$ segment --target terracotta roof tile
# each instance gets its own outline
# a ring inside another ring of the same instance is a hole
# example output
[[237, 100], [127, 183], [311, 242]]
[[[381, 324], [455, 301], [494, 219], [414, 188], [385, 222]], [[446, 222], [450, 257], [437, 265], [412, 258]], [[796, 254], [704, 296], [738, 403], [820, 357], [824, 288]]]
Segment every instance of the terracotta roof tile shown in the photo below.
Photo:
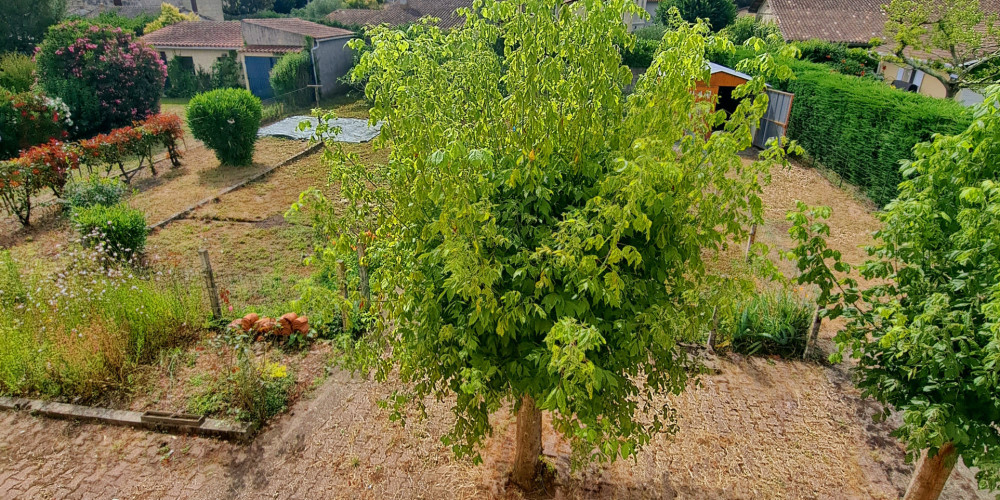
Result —
[[354, 36], [354, 33], [348, 30], [327, 26], [297, 18], [268, 18], [264, 19], [246, 19], [242, 22], [311, 37], [317, 40]]
[[887, 17], [881, 7], [885, 0], [768, 0], [773, 10], [784, 38], [789, 41], [802, 41], [810, 39], [818, 39], [834, 42], [852, 44], [866, 44], [873, 38], [882, 37]]
[[244, 44], [239, 21], [186, 21], [165, 27], [143, 36], [142, 40], [153, 46], [176, 47], [198, 47], [236, 49], [241, 48]]
[[276, 53], [299, 52], [304, 49], [302, 47], [279, 45], [247, 45], [240, 50], [240, 52], [249, 53]]
[[386, 24], [397, 26], [413, 23], [426, 15], [440, 19], [439, 26], [443, 28], [450, 28], [458, 26], [464, 22], [464, 18], [455, 15], [455, 11], [459, 8], [472, 6], [473, 0], [407, 0], [405, 4], [401, 3], [384, 4], [380, 9], [345, 9], [337, 10], [328, 15], [327, 19], [347, 25], [369, 26], [373, 25]]

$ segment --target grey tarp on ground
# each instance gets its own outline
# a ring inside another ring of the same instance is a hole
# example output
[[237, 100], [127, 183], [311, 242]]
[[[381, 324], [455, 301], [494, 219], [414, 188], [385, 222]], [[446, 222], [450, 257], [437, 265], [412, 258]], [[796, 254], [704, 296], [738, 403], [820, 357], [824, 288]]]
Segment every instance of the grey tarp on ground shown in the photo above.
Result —
[[[318, 122], [317, 117], [303, 116], [293, 116], [261, 128], [258, 132], [258, 137], [273, 136], [304, 140], [308, 139], [314, 134], [314, 128]], [[341, 133], [336, 135], [335, 139], [340, 142], [360, 143], [370, 141], [380, 133], [381, 123], [369, 127], [367, 119], [338, 118], [330, 122], [332, 126], [341, 128]], [[300, 131], [298, 127], [301, 121], [308, 121], [312, 124], [312, 128]]]

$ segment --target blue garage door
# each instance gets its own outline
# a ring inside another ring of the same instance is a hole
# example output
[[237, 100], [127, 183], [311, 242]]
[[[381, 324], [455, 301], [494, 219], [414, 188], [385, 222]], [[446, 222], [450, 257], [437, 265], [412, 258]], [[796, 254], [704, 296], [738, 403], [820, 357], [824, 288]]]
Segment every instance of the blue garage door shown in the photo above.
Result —
[[269, 72], [276, 62], [278, 58], [270, 57], [256, 57], [246, 56], [245, 63], [250, 91], [256, 96], [262, 99], [268, 99], [273, 97], [274, 93], [269, 80]]

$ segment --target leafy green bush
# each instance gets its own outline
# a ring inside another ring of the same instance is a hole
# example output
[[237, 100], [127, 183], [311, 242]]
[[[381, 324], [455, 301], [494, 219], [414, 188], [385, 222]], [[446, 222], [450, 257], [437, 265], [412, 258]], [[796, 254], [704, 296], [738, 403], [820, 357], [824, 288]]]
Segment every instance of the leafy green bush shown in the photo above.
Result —
[[214, 151], [222, 165], [246, 165], [252, 162], [253, 153], [262, 114], [261, 101], [245, 89], [219, 89], [197, 95], [189, 103], [187, 109], [187, 119], [193, 135]]
[[102, 177], [98, 175], [92, 175], [88, 178], [68, 184], [63, 194], [66, 204], [75, 209], [91, 207], [95, 205], [110, 206], [119, 204], [127, 193], [126, 185], [116, 177]]
[[912, 159], [912, 150], [916, 144], [930, 140], [934, 134], [955, 134], [966, 128], [972, 119], [969, 111], [958, 103], [900, 91], [877, 81], [857, 78], [833, 72], [826, 66], [803, 61], [791, 62], [796, 78], [780, 84], [781, 88], [795, 94], [788, 132], [789, 137], [798, 141], [812, 159], [835, 172], [848, 181], [860, 187], [880, 207], [896, 197], [898, 185], [902, 179], [899, 170], [899, 161]]
[[82, 21], [69, 21], [50, 28], [36, 55], [39, 82], [49, 95], [61, 98], [73, 113], [73, 128], [70, 132], [76, 137], [88, 137], [96, 133], [128, 125], [158, 111], [166, 73], [166, 69], [157, 52], [119, 28], [92, 24]]
[[737, 18], [734, 22], [722, 30], [721, 34], [725, 36], [737, 46], [741, 45], [747, 40], [753, 37], [756, 37], [766, 41], [774, 39], [781, 39], [782, 35], [779, 27], [773, 22], [760, 21], [755, 16], [742, 16]]
[[218, 59], [212, 64], [211, 81], [211, 89], [236, 88], [242, 88], [242, 68], [238, 61], [235, 51], [231, 51], [227, 55]]
[[174, 57], [167, 64], [167, 73], [169, 80], [169, 85], [164, 92], [167, 97], [176, 98], [189, 98], [194, 96], [199, 90], [199, 82], [193, 69], [185, 65], [182, 58]]
[[313, 92], [307, 89], [308, 85], [312, 83], [313, 68], [309, 51], [285, 53], [275, 64], [270, 73], [270, 82], [277, 98], [298, 106], [306, 106], [313, 100]]
[[667, 29], [664, 25], [654, 24], [652, 25], [646, 26], [636, 29], [633, 33], [637, 39], [644, 40], [651, 40], [660, 41]]
[[733, 0], [664, 0], [659, 2], [656, 13], [656, 17], [662, 25], [669, 26], [673, 23], [668, 11], [673, 7], [677, 7], [681, 16], [685, 21], [693, 23], [698, 19], [706, 19], [713, 30], [718, 31], [730, 25], [737, 18], [737, 8]]
[[17, 157], [20, 151], [45, 143], [54, 138], [61, 138], [65, 133], [66, 129], [72, 125], [71, 114], [67, 106], [58, 98], [50, 98], [40, 93], [31, 91], [19, 93], [12, 93], [0, 87], [0, 160]]
[[[99, 24], [117, 27], [138, 37], [145, 34], [144, 27], [157, 18], [153, 14], [144, 12], [134, 17], [124, 16], [113, 10], [109, 10], [101, 13], [97, 16], [90, 19], [90, 21]], [[75, 20], [79, 20], [83, 18], [75, 18]]]
[[769, 292], [755, 295], [737, 305], [735, 315], [725, 326], [732, 332], [731, 346], [735, 351], [750, 355], [766, 355], [773, 354], [785, 357], [796, 357], [801, 356], [805, 348], [812, 320], [812, 307], [789, 292]]
[[622, 55], [622, 64], [632, 68], [648, 68], [652, 61], [659, 46], [659, 40], [636, 38], [634, 47], [630, 50], [624, 51]]
[[871, 54], [869, 50], [858, 48], [848, 48], [843, 44], [836, 44], [816, 39], [795, 43], [801, 52], [801, 58], [804, 60], [828, 65], [841, 73], [861, 77], [868, 76], [875, 77], [878, 73], [879, 59]]
[[160, 15], [154, 20], [147, 24], [144, 28], [144, 32], [147, 34], [171, 25], [186, 21], [199, 21], [200, 17], [194, 13], [181, 13], [177, 7], [171, 4], [163, 2], [161, 5]]
[[112, 257], [122, 259], [131, 259], [134, 255], [141, 254], [144, 249], [148, 232], [145, 214], [141, 211], [130, 207], [122, 203], [110, 206], [106, 206], [97, 204], [82, 208], [74, 209], [72, 216], [73, 221], [85, 247], [102, 249]]
[[23, 54], [13, 52], [4, 54], [0, 58], [0, 88], [4, 88], [14, 93], [25, 92], [29, 91], [35, 80], [36, 64], [31, 58]]

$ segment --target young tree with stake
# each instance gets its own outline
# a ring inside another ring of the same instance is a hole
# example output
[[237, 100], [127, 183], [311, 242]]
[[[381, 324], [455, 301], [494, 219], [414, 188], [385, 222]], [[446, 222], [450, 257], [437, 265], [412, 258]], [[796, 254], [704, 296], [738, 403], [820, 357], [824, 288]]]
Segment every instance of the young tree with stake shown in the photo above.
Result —
[[985, 103], [977, 108], [974, 123], [962, 134], [941, 137], [915, 147], [915, 161], [902, 165], [904, 178], [897, 197], [880, 216], [884, 227], [875, 233], [876, 243], [868, 249], [870, 259], [858, 268], [862, 276], [876, 284], [862, 289], [850, 276], [834, 281], [827, 260], [841, 273], [850, 269], [821, 242], [829, 227], [814, 217], [829, 211], [811, 211], [802, 206], [790, 216], [803, 283], [817, 283], [833, 317], [843, 313], [848, 319], [847, 327], [835, 337], [840, 350], [831, 357], [838, 362], [846, 351], [857, 360], [858, 384], [864, 394], [885, 404], [884, 419], [892, 410], [901, 413], [902, 423], [894, 433], [906, 445], [909, 458], [920, 458], [904, 500], [933, 500], [938, 498], [958, 458], [978, 470], [979, 487], [994, 490], [1000, 485], [1000, 398], [1000, 218], [1000, 87], [992, 86]]
[[[694, 90], [709, 77], [706, 50], [734, 50], [729, 41], [711, 36], [706, 24], [689, 25], [676, 18], [677, 28], [665, 34], [655, 61], [627, 96], [632, 72], [621, 64], [621, 52], [634, 43], [621, 20], [625, 14], [643, 15], [631, 0], [580, 0], [569, 5], [560, 0], [478, 0], [462, 27], [446, 32], [422, 22], [401, 31], [379, 26], [368, 33], [371, 45], [352, 72], [355, 79], [367, 79], [366, 96], [374, 103], [370, 119], [384, 122], [378, 145], [392, 147], [387, 165], [365, 165], [355, 155], [343, 154], [330, 158], [343, 202], [323, 225], [339, 249], [346, 251], [362, 236], [351, 230], [363, 219], [378, 228], [368, 250], [373, 261], [372, 292], [384, 308], [379, 325], [363, 340], [378, 379], [397, 375], [409, 388], [393, 397], [397, 410], [430, 396], [454, 398], [455, 427], [443, 438], [459, 454], [471, 454], [492, 430], [489, 416], [509, 403], [518, 414], [514, 483], [531, 489], [541, 461], [541, 411], [551, 412], [554, 428], [592, 459], [607, 460], [631, 456], [658, 431], [676, 431], [673, 412], [661, 395], [683, 391], [691, 365], [677, 341], [703, 332], [715, 304], [703, 294], [728, 279], [707, 268], [706, 261], [746, 237], [746, 229], [763, 218], [759, 193], [771, 165], [784, 161], [784, 151], [778, 145], [763, 152], [759, 161], [745, 164], [736, 153], [750, 146], [752, 129], [767, 108], [763, 78], [755, 78], [734, 94], [746, 98], [730, 117]], [[777, 68], [766, 54], [749, 62], [765, 73]], [[308, 197], [321, 206], [325, 200], [314, 192]]]

